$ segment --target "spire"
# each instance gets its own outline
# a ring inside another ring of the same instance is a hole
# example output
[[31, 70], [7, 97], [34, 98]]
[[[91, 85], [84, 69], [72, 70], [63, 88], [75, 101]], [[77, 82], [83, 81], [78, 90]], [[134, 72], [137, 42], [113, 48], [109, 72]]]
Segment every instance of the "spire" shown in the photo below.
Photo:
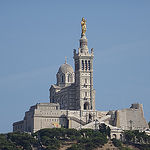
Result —
[[65, 64], [67, 64], [67, 57], [65, 55]]

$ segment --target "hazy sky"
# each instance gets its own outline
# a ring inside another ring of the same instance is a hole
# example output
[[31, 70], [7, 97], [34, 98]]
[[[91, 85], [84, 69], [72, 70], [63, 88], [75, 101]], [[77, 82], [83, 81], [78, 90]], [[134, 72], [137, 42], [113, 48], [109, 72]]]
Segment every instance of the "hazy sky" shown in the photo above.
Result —
[[56, 74], [60, 65], [64, 63], [66, 55], [69, 63], [74, 67], [73, 60], [73, 48], [78, 49], [81, 30], [80, 23], [83, 16], [87, 19], [87, 31], [88, 45], [89, 49], [94, 48], [94, 86], [96, 90], [96, 108], [99, 110], [115, 110], [130, 107], [131, 103], [139, 102], [143, 104], [145, 116], [148, 122], [150, 119], [150, 1], [148, 0], [103, 0], [82, 0], [77, 0], [73, 1], [67, 0], [54, 1], [50, 0], [0, 0], [0, 132], [8, 132], [12, 131], [12, 123], [23, 119], [25, 111], [27, 111], [31, 105], [41, 102], [49, 102], [49, 89], [50, 85], [56, 83]]

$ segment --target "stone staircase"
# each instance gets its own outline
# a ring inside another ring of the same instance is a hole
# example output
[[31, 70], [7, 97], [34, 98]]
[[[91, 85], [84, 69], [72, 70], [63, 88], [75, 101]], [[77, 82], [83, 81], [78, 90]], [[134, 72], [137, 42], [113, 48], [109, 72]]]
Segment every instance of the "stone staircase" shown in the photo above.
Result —
[[84, 126], [85, 124], [86, 126], [86, 122], [83, 120], [73, 116], [69, 116], [68, 118], [75, 121]]
[[[97, 118], [96, 116], [95, 120], [97, 121], [93, 121], [89, 123], [82, 126], [81, 128], [84, 129], [82, 128], [86, 129], [91, 128], [92, 129], [96, 129], [97, 128], [97, 124], [98, 125], [103, 122], [104, 122], [110, 118], [112, 116], [108, 115], [106, 116], [101, 117], [103, 118]], [[79, 127], [78, 128], [79, 130]]]
[[99, 123], [107, 121], [111, 116], [112, 115], [107, 115], [105, 116], [104, 116], [100, 118], [97, 117], [95, 118]]

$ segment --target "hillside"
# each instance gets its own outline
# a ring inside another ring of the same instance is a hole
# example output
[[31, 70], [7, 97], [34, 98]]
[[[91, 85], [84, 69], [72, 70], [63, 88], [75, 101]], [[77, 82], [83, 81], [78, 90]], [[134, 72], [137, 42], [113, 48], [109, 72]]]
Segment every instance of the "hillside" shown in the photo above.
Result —
[[108, 139], [110, 132], [109, 128], [106, 127], [100, 130], [84, 129], [83, 129], [79, 131], [74, 129], [55, 128], [49, 129], [43, 129], [33, 134], [14, 132], [16, 133], [0, 134], [0, 150], [134, 150], [150, 150], [150, 145], [147, 143], [150, 143], [150, 137], [143, 133], [139, 133], [138, 131], [134, 132], [129, 131], [125, 133], [126, 139], [126, 143], [122, 143], [121, 141], [115, 139], [111, 140], [108, 140]]

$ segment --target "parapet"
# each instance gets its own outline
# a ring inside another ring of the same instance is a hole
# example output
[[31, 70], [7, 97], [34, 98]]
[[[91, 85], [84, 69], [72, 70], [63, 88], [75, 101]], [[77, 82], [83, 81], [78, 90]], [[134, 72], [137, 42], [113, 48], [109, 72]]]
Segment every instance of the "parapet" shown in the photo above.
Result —
[[130, 108], [137, 109], [139, 109], [141, 107], [139, 106], [143, 104], [135, 103], [133, 104], [132, 104]]

